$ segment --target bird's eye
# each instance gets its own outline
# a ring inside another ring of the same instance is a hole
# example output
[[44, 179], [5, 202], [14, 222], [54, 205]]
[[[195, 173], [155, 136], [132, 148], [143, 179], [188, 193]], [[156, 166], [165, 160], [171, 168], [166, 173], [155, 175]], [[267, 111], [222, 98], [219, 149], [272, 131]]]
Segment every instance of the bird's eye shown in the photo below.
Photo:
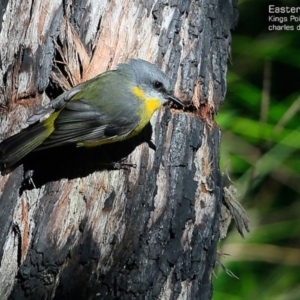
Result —
[[163, 86], [163, 84], [159, 81], [154, 81], [153, 85], [155, 89], [161, 89]]

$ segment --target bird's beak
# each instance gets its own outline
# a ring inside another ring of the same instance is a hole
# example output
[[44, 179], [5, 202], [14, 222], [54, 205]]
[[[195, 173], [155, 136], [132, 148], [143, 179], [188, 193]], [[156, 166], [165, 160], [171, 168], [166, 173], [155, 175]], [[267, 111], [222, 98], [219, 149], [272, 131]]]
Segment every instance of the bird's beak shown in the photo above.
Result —
[[173, 95], [168, 95], [168, 99], [169, 101], [173, 101], [173, 102], [178, 104], [182, 107], [184, 108], [185, 106], [185, 104]]

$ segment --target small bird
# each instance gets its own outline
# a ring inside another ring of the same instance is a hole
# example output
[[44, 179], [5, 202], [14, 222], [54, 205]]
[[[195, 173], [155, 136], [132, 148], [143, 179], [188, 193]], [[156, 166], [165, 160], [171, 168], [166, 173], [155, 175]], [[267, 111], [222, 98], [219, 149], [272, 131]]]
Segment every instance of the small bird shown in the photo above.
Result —
[[124, 140], [137, 135], [149, 122], [154, 112], [167, 102], [172, 101], [184, 107], [183, 103], [173, 95], [173, 88], [171, 79], [156, 66], [146, 61], [139, 59], [131, 59], [126, 63], [119, 64], [116, 70], [107, 71], [67, 91], [39, 110], [27, 120], [29, 126], [0, 143], [0, 170], [9, 169], [30, 152], [69, 144], [73, 144], [79, 147], [92, 147]]

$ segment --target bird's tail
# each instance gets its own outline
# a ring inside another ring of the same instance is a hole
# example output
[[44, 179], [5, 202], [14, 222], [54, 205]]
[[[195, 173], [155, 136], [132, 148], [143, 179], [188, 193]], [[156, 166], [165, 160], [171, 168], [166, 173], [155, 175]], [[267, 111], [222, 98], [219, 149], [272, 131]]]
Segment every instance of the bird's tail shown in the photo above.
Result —
[[18, 133], [1, 142], [0, 145], [0, 171], [3, 171], [9, 169], [25, 156], [36, 148], [43, 143], [43, 142], [52, 132], [54, 128], [45, 122], [43, 122], [30, 126], [24, 129]]

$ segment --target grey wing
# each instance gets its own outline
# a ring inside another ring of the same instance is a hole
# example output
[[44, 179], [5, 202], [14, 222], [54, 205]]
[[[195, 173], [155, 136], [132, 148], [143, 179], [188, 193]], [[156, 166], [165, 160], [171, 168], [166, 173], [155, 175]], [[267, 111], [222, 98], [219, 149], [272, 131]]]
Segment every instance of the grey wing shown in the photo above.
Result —
[[52, 113], [53, 111], [61, 109], [68, 101], [82, 89], [82, 85], [78, 85], [70, 90], [65, 92], [45, 106], [44, 106], [39, 109], [31, 116], [27, 119], [27, 124], [31, 125], [41, 120], [42, 119], [44, 119]]
[[137, 117], [129, 118], [112, 116], [96, 110], [83, 99], [78, 100], [72, 100], [67, 103], [54, 122], [54, 126], [55, 128], [53, 132], [43, 143], [42, 147], [51, 147], [70, 143], [93, 142], [97, 142], [111, 139], [114, 137], [129, 134], [136, 126], [138, 122]]

